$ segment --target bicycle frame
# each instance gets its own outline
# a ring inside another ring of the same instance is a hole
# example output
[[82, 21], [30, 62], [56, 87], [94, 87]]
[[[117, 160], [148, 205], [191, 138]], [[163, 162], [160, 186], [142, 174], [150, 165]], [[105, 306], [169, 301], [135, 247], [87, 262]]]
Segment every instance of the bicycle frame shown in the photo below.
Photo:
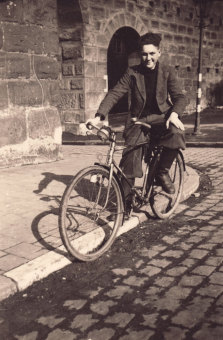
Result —
[[[116, 146], [116, 134], [113, 132], [110, 139], [110, 147], [108, 152], [106, 161], [103, 165], [103, 163], [94, 163], [97, 165], [99, 164], [109, 170], [109, 179], [107, 195], [106, 200], [104, 206], [105, 207], [108, 202], [109, 193], [110, 193], [111, 184], [113, 176], [114, 176], [119, 183], [121, 188], [122, 188], [119, 177], [120, 177], [126, 181], [131, 188], [131, 190], [137, 197], [141, 202], [145, 201], [145, 203], [148, 202], [148, 199], [151, 193], [152, 188], [152, 184], [155, 174], [153, 171], [152, 175], [151, 173], [149, 187], [148, 184], [149, 166], [149, 162], [148, 162], [146, 167], [143, 182], [142, 191], [143, 192], [139, 193], [136, 188], [132, 186], [130, 182], [120, 167], [119, 167], [114, 159], [114, 154], [116, 150], [115, 148]], [[143, 142], [135, 145], [132, 149], [133, 150], [139, 147], [140, 147], [144, 146], [148, 144], [148, 142]], [[158, 159], [156, 156], [154, 159], [156, 163], [154, 164], [153, 165], [153, 170], [154, 168], [155, 170]], [[156, 155], [161, 152], [162, 148], [163, 147], [159, 147], [156, 151]], [[116, 169], [117, 173], [117, 175], [115, 171], [114, 173], [114, 168]], [[154, 147], [152, 150], [154, 151]], [[146, 189], [149, 188], [149, 190]]]

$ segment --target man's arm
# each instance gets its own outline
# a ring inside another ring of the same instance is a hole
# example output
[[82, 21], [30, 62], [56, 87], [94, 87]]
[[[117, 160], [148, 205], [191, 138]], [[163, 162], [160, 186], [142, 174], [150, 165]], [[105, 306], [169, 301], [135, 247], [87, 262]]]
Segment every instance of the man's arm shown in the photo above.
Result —
[[182, 92], [181, 87], [178, 80], [174, 69], [172, 68], [170, 68], [170, 70], [167, 83], [167, 90], [170, 96], [171, 100], [173, 104], [172, 109], [172, 111], [177, 113], [179, 116], [179, 118], [184, 111], [187, 104], [187, 100], [185, 95]]
[[166, 122], [166, 125], [168, 129], [169, 127], [170, 122], [171, 123], [181, 130], [185, 130], [183, 124], [179, 118], [185, 109], [187, 103], [186, 96], [182, 93], [181, 88], [180, 88], [178, 79], [177, 79], [175, 71], [171, 68], [170, 71], [167, 84], [168, 89], [167, 87], [168, 92], [170, 95], [171, 100], [173, 104], [172, 109], [172, 111]]
[[129, 91], [131, 82], [130, 70], [129, 67], [125, 73], [114, 87], [108, 91], [107, 95], [105, 97], [102, 101], [97, 111], [96, 116], [96, 117], [100, 117], [101, 121], [102, 119], [103, 121], [115, 104], [117, 104], [120, 99]]

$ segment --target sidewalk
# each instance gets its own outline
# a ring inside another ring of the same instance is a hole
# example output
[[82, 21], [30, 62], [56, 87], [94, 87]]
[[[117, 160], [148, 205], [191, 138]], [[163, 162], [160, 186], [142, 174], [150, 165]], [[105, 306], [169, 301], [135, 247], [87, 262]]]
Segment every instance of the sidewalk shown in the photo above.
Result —
[[[58, 228], [58, 208], [61, 196], [66, 186], [74, 174], [81, 169], [94, 163], [97, 159], [104, 160], [107, 148], [103, 145], [64, 145], [63, 148], [64, 159], [58, 162], [4, 169], [0, 169], [0, 183], [2, 194], [0, 200], [1, 209], [0, 215], [0, 300], [1, 300], [16, 292], [24, 289], [29, 286], [34, 282], [43, 278], [70, 263], [69, 259], [66, 256], [66, 252], [61, 244]], [[188, 167], [185, 176], [185, 182], [182, 200], [187, 199], [192, 193], [196, 191], [199, 185], [199, 177], [195, 170]], [[121, 234], [135, 227], [146, 219], [145, 215], [142, 213], [134, 216], [119, 230]], [[206, 130], [211, 136], [216, 135], [216, 127], [209, 125]], [[223, 143], [222, 133], [220, 131], [223, 125], [218, 130], [221, 138], [220, 142]], [[220, 143], [215, 137], [214, 143]], [[205, 141], [210, 141], [206, 134]]]

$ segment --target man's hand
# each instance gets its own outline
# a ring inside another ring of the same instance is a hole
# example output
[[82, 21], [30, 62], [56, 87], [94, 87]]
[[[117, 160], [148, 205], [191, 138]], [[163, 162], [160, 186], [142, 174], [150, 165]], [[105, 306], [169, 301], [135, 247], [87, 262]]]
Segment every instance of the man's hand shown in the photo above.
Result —
[[179, 120], [178, 115], [176, 112], [172, 112], [166, 122], [166, 126], [168, 130], [169, 126], [170, 122], [171, 123], [177, 127], [178, 128], [184, 131], [185, 129], [183, 123]]
[[88, 132], [90, 132], [88, 128], [87, 129], [87, 124], [89, 123], [93, 125], [93, 126], [104, 125], [108, 126], [108, 121], [101, 121], [99, 116], [96, 116], [98, 117], [88, 119], [85, 123], [83, 123], [79, 124], [79, 131], [80, 135], [85, 135], [83, 136], [87, 135]]

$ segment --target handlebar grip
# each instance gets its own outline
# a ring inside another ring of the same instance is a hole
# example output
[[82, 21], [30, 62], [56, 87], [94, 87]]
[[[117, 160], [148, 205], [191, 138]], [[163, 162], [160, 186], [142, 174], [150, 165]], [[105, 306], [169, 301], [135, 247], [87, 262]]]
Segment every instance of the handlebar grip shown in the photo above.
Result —
[[92, 124], [89, 122], [86, 124], [87, 129], [92, 130], [93, 128]]

